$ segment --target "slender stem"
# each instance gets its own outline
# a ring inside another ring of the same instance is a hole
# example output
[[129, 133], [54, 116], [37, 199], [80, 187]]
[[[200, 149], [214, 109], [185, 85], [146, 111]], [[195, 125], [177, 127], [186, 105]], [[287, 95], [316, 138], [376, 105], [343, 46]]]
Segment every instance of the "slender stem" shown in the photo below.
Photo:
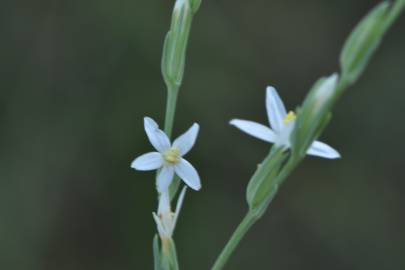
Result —
[[225, 247], [220, 254], [211, 270], [218, 270], [223, 269], [224, 266], [227, 262], [239, 243], [251, 227], [258, 219], [258, 217], [254, 215], [250, 212], [248, 212], [233, 234]]
[[[238, 245], [242, 239], [256, 221], [261, 217], [262, 213], [255, 214], [253, 210], [250, 210], [246, 215], [237, 228], [226, 245], [217, 259], [211, 270], [219, 270], [223, 268]], [[282, 170], [276, 178], [274, 183], [277, 185], [281, 185], [282, 183], [287, 177], [295, 168], [299, 164], [301, 159], [296, 159], [290, 158], [290, 159]]]
[[174, 120], [176, 108], [178, 93], [178, 86], [176, 89], [175, 87], [171, 88], [169, 86], [168, 92], [166, 108], [165, 121], [164, 131], [170, 139], [172, 133]]

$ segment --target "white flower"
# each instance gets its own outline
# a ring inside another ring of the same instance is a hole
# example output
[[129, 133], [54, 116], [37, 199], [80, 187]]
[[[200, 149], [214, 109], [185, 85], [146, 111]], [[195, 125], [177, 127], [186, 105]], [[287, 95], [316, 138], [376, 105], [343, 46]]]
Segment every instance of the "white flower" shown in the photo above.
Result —
[[180, 194], [178, 198], [176, 207], [175, 212], [172, 212], [170, 204], [170, 199], [168, 190], [167, 190], [160, 194], [159, 203], [157, 214], [153, 211], [153, 217], [157, 225], [158, 233], [162, 239], [168, 239], [172, 237], [176, 224], [182, 205], [185, 196], [186, 188], [188, 187], [184, 187]]
[[150, 142], [157, 151], [144, 154], [135, 159], [131, 164], [132, 168], [143, 171], [161, 169], [157, 177], [157, 190], [161, 193], [167, 190], [173, 179], [175, 173], [190, 187], [195, 190], [199, 190], [201, 187], [200, 178], [195, 168], [186, 160], [181, 158], [191, 150], [196, 140], [199, 129], [199, 124], [194, 123], [190, 129], [180, 136], [171, 144], [169, 139], [165, 133], [160, 129], [155, 121], [148, 117], [144, 117], [144, 124], [146, 133]]
[[[245, 120], [234, 119], [229, 123], [250, 135], [267, 142], [274, 143], [279, 146], [283, 146], [287, 148], [291, 146], [289, 138], [294, 126], [296, 117], [294, 111], [287, 112], [284, 105], [275, 88], [270, 86], [266, 90], [266, 106], [270, 127], [254, 122]], [[306, 154], [331, 159], [340, 158], [340, 155], [335, 149], [324, 143], [315, 140], [308, 150]]]

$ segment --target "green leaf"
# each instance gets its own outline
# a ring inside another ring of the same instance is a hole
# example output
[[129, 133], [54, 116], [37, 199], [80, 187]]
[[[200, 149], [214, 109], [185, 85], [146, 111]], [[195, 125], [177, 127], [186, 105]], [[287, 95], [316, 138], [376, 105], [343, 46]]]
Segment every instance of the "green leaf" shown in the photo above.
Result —
[[179, 270], [178, 260], [177, 256], [176, 247], [174, 242], [173, 239], [168, 239], [168, 245], [169, 243], [168, 249], [169, 247], [169, 254], [168, 252], [170, 265], [171, 266], [171, 270]]
[[160, 250], [159, 247], [159, 239], [158, 235], [155, 235], [153, 241], [153, 246], [154, 264], [154, 270], [161, 270]]
[[347, 82], [349, 85], [355, 82], [361, 74], [372, 56], [378, 47], [387, 28], [386, 19], [387, 21], [387, 16], [390, 5], [388, 1], [384, 1], [373, 9], [369, 13], [354, 29], [345, 43], [340, 58], [340, 64], [341, 64], [343, 80]]

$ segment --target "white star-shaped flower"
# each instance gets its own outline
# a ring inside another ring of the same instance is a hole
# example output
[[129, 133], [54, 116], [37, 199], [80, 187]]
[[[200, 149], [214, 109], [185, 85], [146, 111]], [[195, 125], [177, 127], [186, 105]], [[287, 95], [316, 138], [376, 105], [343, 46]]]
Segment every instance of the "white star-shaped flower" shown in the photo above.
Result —
[[[248, 134], [252, 136], [270, 143], [274, 143], [279, 146], [283, 146], [287, 148], [291, 147], [290, 139], [289, 138], [293, 130], [296, 118], [295, 114], [292, 110], [288, 114], [282, 101], [274, 87], [269, 86], [266, 90], [266, 106], [270, 127], [252, 121], [237, 119], [230, 120], [230, 124], [238, 128]], [[318, 141], [314, 141], [307, 151], [308, 156], [309, 155], [317, 156], [329, 159], [333, 159], [340, 158], [340, 154], [335, 149], [324, 143]]]
[[152, 119], [145, 116], [144, 121], [145, 131], [150, 142], [157, 152], [151, 152], [140, 156], [131, 163], [131, 167], [137, 170], [145, 171], [161, 169], [157, 177], [157, 190], [161, 193], [167, 190], [171, 183], [175, 173], [191, 188], [198, 191], [201, 187], [200, 178], [196, 170], [183, 156], [189, 152], [195, 143], [199, 129], [199, 125], [195, 122], [190, 129], [180, 136], [171, 144], [169, 139], [163, 131], [159, 129], [158, 124]]
[[185, 186], [180, 194], [178, 198], [176, 207], [175, 212], [172, 212], [170, 204], [170, 198], [168, 190], [167, 190], [160, 194], [159, 203], [157, 214], [153, 211], [153, 217], [156, 223], [159, 234], [162, 239], [168, 239], [172, 237], [177, 221], [182, 205], [185, 196], [186, 188]]

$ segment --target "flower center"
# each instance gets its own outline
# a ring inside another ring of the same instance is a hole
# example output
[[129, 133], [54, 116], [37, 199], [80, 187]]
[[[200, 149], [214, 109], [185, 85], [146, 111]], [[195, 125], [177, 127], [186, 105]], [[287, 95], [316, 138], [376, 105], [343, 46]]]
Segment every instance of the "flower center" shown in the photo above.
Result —
[[173, 165], [177, 163], [179, 161], [180, 153], [180, 149], [176, 147], [172, 147], [163, 154], [163, 157], [166, 162]]
[[290, 122], [295, 120], [296, 119], [296, 115], [293, 111], [289, 111], [289, 112], [285, 117], [283, 120], [283, 123], [286, 125], [288, 125]]

